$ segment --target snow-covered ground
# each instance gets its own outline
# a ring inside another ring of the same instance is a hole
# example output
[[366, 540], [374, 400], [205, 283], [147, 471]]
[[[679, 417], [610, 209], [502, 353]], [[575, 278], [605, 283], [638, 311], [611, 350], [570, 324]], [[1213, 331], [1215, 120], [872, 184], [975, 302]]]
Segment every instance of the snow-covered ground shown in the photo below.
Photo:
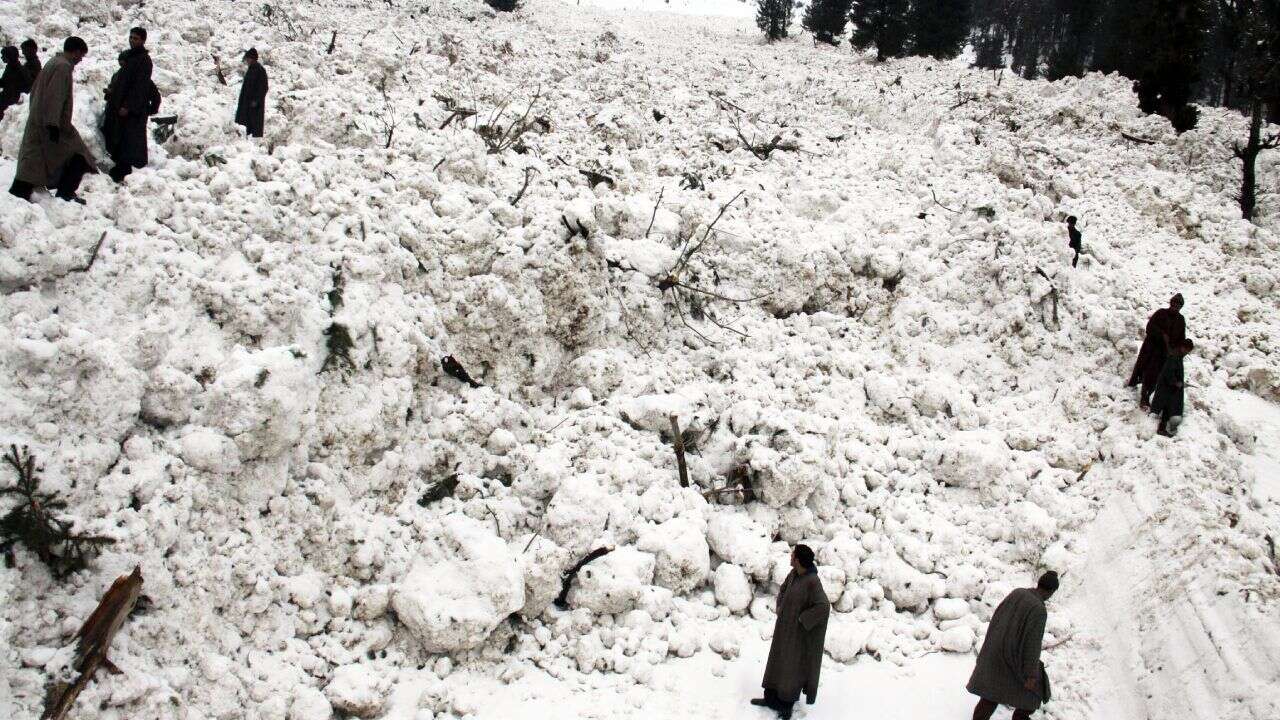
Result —
[[[790, 543], [811, 542], [835, 606], [820, 701], [799, 717], [966, 718], [972, 700], [963, 689], [985, 622], [1002, 595], [1051, 566], [1065, 582], [1051, 604], [1045, 656], [1056, 694], [1044, 718], [1276, 718], [1280, 712], [1280, 578], [1264, 537], [1280, 537], [1280, 393], [1277, 212], [1271, 202], [1257, 226], [1240, 221], [1233, 203], [1242, 117], [1206, 108], [1200, 129], [1182, 136], [1137, 111], [1126, 80], [1111, 76], [1036, 83], [918, 58], [883, 64], [801, 38], [767, 46], [746, 15], [647, 13], [537, 0], [513, 16], [495, 16], [479, 2], [298, 2], [269, 16], [230, 1], [130, 3], [30, 0], [0, 5], [0, 31], [52, 44], [74, 30], [94, 48], [77, 72], [77, 120], [87, 136], [128, 26], [147, 24], [166, 112], [179, 115], [177, 132], [122, 189], [98, 175], [85, 181], [86, 207], [0, 198], [0, 440], [30, 445], [83, 529], [117, 539], [86, 571], [59, 583], [23, 548], [0, 578], [0, 715], [37, 718], [47, 678], [66, 668], [69, 640], [113, 578], [141, 564], [147, 599], [112, 647], [121, 675], [102, 674], [80, 697], [76, 718], [544, 717], [768, 717], [744, 703], [755, 690]], [[1197, 353], [1188, 361], [1189, 413], [1177, 439], [1159, 438], [1124, 386], [1146, 316], [1180, 290]], [[254, 44], [272, 77], [265, 139], [238, 140], [231, 118], [238, 78], [218, 84], [211, 54], [226, 66]], [[0, 183], [10, 178], [25, 116], [21, 106], [0, 123]], [[551, 606], [565, 569], [598, 547], [614, 550], [583, 569], [563, 611]], [[668, 415], [688, 430], [690, 489], [677, 485]], [[1071, 269], [1062, 219], [1081, 216], [1087, 254]], [[524, 116], [531, 129], [513, 147], [489, 154], [485, 142]], [[485, 387], [472, 390], [440, 369], [451, 354]], [[708, 491], [748, 477], [758, 500]], [[745, 139], [793, 146], [762, 159], [742, 147]], [[1260, 163], [1264, 188], [1280, 180], [1274, 152]], [[330, 352], [349, 336], [349, 362]]]

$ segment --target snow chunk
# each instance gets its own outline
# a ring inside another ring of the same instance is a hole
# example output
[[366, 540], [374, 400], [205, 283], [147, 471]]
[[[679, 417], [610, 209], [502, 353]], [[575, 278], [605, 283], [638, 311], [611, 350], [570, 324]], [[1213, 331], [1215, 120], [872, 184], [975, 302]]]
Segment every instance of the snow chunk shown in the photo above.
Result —
[[872, 623], [855, 621], [836, 614], [829, 624], [825, 642], [825, 651], [833, 660], [843, 663], [853, 662], [864, 649], [874, 627]]
[[731, 563], [723, 563], [717, 567], [713, 577], [713, 583], [715, 600], [735, 613], [742, 613], [749, 607], [754, 597], [751, 586], [744, 571], [738, 566]]
[[232, 440], [223, 434], [205, 429], [199, 429], [182, 437], [179, 453], [185, 463], [197, 469], [217, 474], [232, 474], [240, 468], [241, 460], [238, 448]]
[[1003, 476], [1011, 454], [998, 433], [982, 430], [960, 431], [940, 444], [927, 456], [933, 463], [933, 474], [949, 486], [975, 489], [989, 484]]
[[649, 530], [642, 535], [638, 544], [639, 549], [655, 554], [656, 559], [655, 580], [658, 585], [678, 594], [685, 594], [702, 584], [710, 572], [710, 550], [703, 532], [691, 521], [681, 518], [668, 521]]
[[484, 524], [462, 515], [444, 517], [435, 540], [426, 542], [410, 570], [395, 589], [392, 604], [400, 619], [421, 642], [428, 652], [447, 652], [475, 647], [484, 641], [500, 621], [523, 606], [525, 601], [524, 579], [515, 556], [506, 543]]
[[309, 687], [300, 687], [295, 690], [293, 699], [289, 709], [288, 720], [329, 720], [332, 715], [330, 704], [323, 694], [319, 690]]
[[753, 576], [762, 577], [768, 571], [771, 541], [767, 530], [746, 513], [719, 513], [709, 521], [707, 535], [711, 549], [721, 558], [728, 562], [738, 565]]
[[964, 653], [972, 650], [976, 640], [975, 630], [966, 625], [960, 625], [944, 631], [940, 639], [940, 646], [945, 650], [951, 652]]
[[334, 709], [362, 718], [370, 718], [379, 715], [382, 711], [385, 699], [386, 685], [375, 669], [365, 663], [342, 666], [336, 669], [324, 692]]
[[636, 607], [644, 588], [653, 582], [656, 561], [652, 555], [629, 547], [622, 547], [586, 565], [579, 571], [576, 582], [568, 596], [568, 603], [574, 607], [586, 607], [598, 613], [614, 614], [628, 611]]

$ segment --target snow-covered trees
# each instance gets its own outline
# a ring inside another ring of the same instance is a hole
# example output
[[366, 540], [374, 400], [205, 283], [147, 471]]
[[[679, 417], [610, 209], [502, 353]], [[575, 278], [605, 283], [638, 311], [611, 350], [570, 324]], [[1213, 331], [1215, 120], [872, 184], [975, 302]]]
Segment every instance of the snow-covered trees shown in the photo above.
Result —
[[1125, 3], [1113, 3], [1103, 19], [1103, 31], [1093, 69], [1103, 71], [1117, 71], [1134, 80], [1140, 108], [1147, 113], [1159, 114], [1169, 119], [1177, 131], [1182, 132], [1195, 127], [1200, 112], [1190, 104], [1194, 97], [1193, 87], [1199, 78], [1199, 70], [1203, 56], [1208, 25], [1204, 4], [1199, 0], [1132, 0]]
[[850, 40], [855, 49], [864, 50], [873, 46], [877, 49], [877, 61], [883, 61], [888, 58], [900, 57], [905, 53], [908, 36], [907, 16], [909, 8], [909, 0], [853, 0], [849, 19], [853, 26]]
[[757, 25], [770, 41], [775, 41], [787, 37], [789, 27], [792, 21], [793, 7], [792, 0], [758, 0], [756, 19]]
[[803, 28], [813, 34], [816, 40], [834, 45], [844, 33], [849, 17], [851, 0], [812, 0], [805, 12], [802, 22]]

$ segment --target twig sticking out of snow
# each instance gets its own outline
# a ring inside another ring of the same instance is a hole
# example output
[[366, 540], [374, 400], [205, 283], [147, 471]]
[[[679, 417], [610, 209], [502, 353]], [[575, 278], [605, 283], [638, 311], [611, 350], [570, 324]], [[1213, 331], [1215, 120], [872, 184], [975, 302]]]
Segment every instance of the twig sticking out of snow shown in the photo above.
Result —
[[225, 86], [228, 84], [224, 73], [221, 67], [219, 58], [217, 54], [213, 54], [212, 56], [214, 63], [217, 78], [221, 85]]
[[685, 449], [684, 440], [679, 427], [677, 416], [673, 414], [669, 418], [677, 464], [680, 487], [689, 487], [689, 481], [685, 455]]
[[942, 204], [938, 199], [936, 195], [936, 192], [932, 186], [930, 186], [930, 190], [932, 198], [934, 203], [943, 209], [954, 214], [959, 214], [962, 212], [960, 210], [956, 210]]
[[331, 39], [326, 50], [326, 55], [332, 55], [336, 48], [337, 31], [333, 30], [331, 35]]
[[59, 683], [50, 688], [45, 710], [41, 716], [42, 720], [62, 720], [71, 708], [80, 693], [92, 678], [101, 665], [116, 673], [120, 672], [107, 656], [111, 642], [137, 603], [143, 582], [140, 567], [136, 567], [131, 574], [118, 577], [104, 595], [96, 608], [77, 633], [77, 644], [73, 668], [80, 674], [72, 684]]
[[648, 238], [652, 229], [653, 225], [656, 220], [656, 214], [662, 201], [665, 188], [661, 188], [657, 201], [656, 200], [650, 222], [643, 237]]
[[528, 188], [532, 174], [537, 172], [536, 168], [526, 167], [524, 175], [524, 182], [518, 193], [515, 195], [510, 204], [514, 207], [519, 203]]

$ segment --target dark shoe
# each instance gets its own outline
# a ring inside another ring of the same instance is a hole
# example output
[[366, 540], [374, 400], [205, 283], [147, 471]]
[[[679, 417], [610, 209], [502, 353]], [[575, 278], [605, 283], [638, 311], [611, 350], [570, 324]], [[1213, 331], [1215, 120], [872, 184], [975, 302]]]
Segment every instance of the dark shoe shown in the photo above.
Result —
[[766, 707], [770, 706], [769, 700], [765, 698], [755, 698], [750, 700], [750, 704], [755, 706]]
[[1161, 428], [1157, 430], [1157, 434], [1166, 437], [1171, 438], [1175, 435], [1166, 428]]
[[790, 720], [792, 716], [792, 708], [788, 706], [788, 707], [777, 710], [778, 716], [781, 720]]

